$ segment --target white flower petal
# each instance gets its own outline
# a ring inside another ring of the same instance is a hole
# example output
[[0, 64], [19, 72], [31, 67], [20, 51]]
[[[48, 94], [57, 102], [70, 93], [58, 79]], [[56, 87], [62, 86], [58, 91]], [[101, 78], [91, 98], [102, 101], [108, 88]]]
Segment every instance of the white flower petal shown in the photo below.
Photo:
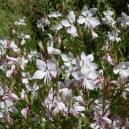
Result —
[[54, 77], [58, 76], [57, 75], [57, 70], [52, 69], [50, 72], [50, 74]]
[[37, 70], [32, 77], [32, 79], [43, 79], [46, 73], [44, 71], [38, 70]]
[[108, 118], [106, 117], [101, 117], [101, 118], [105, 124], [111, 124], [112, 121]]
[[68, 15], [68, 19], [70, 23], [73, 23], [75, 20], [75, 15], [73, 11], [70, 11]]
[[43, 61], [39, 59], [36, 60], [36, 65], [39, 70], [44, 70], [42, 71], [46, 70], [46, 63]]
[[23, 38], [21, 42], [21, 45], [24, 45], [25, 43], [25, 39]]
[[84, 52], [82, 52], [81, 56], [81, 60], [87, 60], [87, 58]]
[[98, 75], [96, 71], [92, 72], [90, 72], [88, 76], [88, 78], [92, 79], [93, 80], [97, 79]]
[[89, 72], [89, 68], [87, 64], [84, 64], [82, 68], [81, 69], [81, 73], [86, 76], [90, 71]]
[[86, 18], [82, 16], [79, 16], [79, 19], [76, 21], [80, 24], [86, 23], [85, 22], [85, 20]]
[[55, 69], [56, 69], [56, 62], [55, 58], [54, 58], [47, 60], [47, 64], [48, 70]]
[[61, 57], [63, 61], [68, 61], [68, 56], [65, 54], [61, 54]]
[[82, 78], [79, 77], [79, 73], [81, 72], [78, 71], [76, 71], [72, 73], [72, 75], [76, 80], [80, 80]]
[[85, 79], [87, 80], [84, 80], [83, 84], [85, 89], [86, 88], [91, 90], [94, 90], [94, 85], [95, 85], [93, 81], [89, 80]]
[[92, 15], [96, 15], [95, 14], [97, 10], [97, 8], [92, 8], [88, 11], [90, 11]]
[[63, 26], [68, 27], [72, 25], [67, 21], [69, 20], [62, 20], [61, 23]]

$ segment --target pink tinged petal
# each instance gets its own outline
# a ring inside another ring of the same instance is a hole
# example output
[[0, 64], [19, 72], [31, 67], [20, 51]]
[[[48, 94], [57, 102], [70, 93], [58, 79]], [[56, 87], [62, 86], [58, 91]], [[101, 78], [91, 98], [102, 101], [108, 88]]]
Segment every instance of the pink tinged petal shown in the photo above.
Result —
[[13, 72], [13, 70], [8, 70], [6, 73], [6, 77], [10, 78]]
[[59, 50], [52, 47], [47, 47], [48, 54], [61, 54], [61, 52]]
[[79, 19], [76, 21], [80, 24], [86, 23], [85, 22], [86, 18], [82, 16], [79, 16]]
[[22, 83], [24, 84], [28, 84], [29, 83], [28, 78], [22, 78]]
[[9, 93], [8, 96], [9, 98], [15, 100], [19, 100], [18, 96], [17, 95], [13, 93]]
[[41, 70], [45, 71], [46, 69], [46, 63], [44, 61], [37, 59], [36, 61], [36, 65], [39, 70]]
[[70, 23], [73, 23], [75, 20], [75, 15], [73, 11], [70, 11], [68, 15], [68, 19]]
[[26, 119], [29, 114], [29, 107], [25, 107], [27, 108], [23, 108], [21, 111], [21, 113], [24, 117]]
[[68, 27], [72, 25], [67, 21], [69, 20], [62, 20], [61, 23], [63, 26]]
[[124, 128], [129, 128], [129, 121], [127, 120], [124, 126], [126, 127]]
[[46, 73], [44, 71], [38, 70], [37, 70], [32, 77], [32, 79], [43, 79]]
[[96, 84], [100, 83], [100, 79], [97, 79], [93, 82]]
[[53, 54], [61, 54], [61, 51], [57, 49], [56, 50], [54, 47]]
[[18, 62], [20, 60], [17, 58], [11, 57], [7, 55], [6, 54], [6, 59], [11, 61]]
[[95, 85], [93, 81], [89, 80], [85, 79], [87, 80], [84, 80], [83, 84], [85, 89], [86, 88], [91, 90], [94, 90], [94, 85]]
[[101, 118], [105, 124], [111, 124], [112, 121], [108, 118], [106, 117], [101, 117]]

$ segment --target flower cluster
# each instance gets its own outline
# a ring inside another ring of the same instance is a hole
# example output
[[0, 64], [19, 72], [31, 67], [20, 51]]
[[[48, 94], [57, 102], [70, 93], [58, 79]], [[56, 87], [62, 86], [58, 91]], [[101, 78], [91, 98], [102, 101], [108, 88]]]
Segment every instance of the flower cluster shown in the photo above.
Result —
[[[36, 37], [34, 41], [33, 40], [34, 36], [23, 30], [27, 27], [26, 16], [14, 22], [14, 26], [19, 27], [17, 28], [23, 27], [20, 32], [16, 29], [13, 34], [15, 38], [10, 40], [5, 38], [0, 40], [0, 123], [4, 123], [8, 127], [13, 127], [13, 123], [15, 123], [15, 115], [20, 112], [20, 118], [28, 122], [33, 121], [43, 126], [50, 122], [55, 126], [59, 124], [66, 123], [66, 119], [72, 120], [74, 117], [77, 128], [83, 128], [82, 125], [86, 128], [99, 129], [121, 129], [119, 128], [125, 129], [129, 128], [129, 117], [118, 110], [123, 108], [126, 112], [128, 109], [129, 81], [129, 66], [128, 57], [124, 58], [126, 50], [122, 53], [123, 48], [119, 49], [122, 45], [124, 38], [123, 30], [129, 31], [127, 29], [129, 25], [129, 16], [122, 11], [122, 17], [115, 18], [115, 12], [110, 9], [103, 11], [102, 17], [98, 16], [98, 8], [89, 8], [84, 6], [81, 12], [78, 13], [72, 10], [67, 13], [67, 18], [63, 18], [63, 12], [55, 11], [50, 12], [47, 16], [39, 18], [35, 24], [39, 34], [40, 33], [44, 36], [42, 40], [40, 40]], [[33, 41], [36, 45], [33, 49], [28, 47]], [[85, 41], [86, 35], [90, 39], [92, 44], [87, 44], [87, 38]], [[71, 52], [67, 50], [75, 43], [75, 45]], [[81, 50], [82, 46], [84, 50], [77, 53], [75, 49]], [[78, 43], [80, 48], [75, 48]], [[102, 32], [98, 32], [101, 27]], [[101, 42], [102, 38], [105, 40]], [[105, 31], [106, 26], [108, 29]], [[119, 96], [120, 100], [117, 100]]]

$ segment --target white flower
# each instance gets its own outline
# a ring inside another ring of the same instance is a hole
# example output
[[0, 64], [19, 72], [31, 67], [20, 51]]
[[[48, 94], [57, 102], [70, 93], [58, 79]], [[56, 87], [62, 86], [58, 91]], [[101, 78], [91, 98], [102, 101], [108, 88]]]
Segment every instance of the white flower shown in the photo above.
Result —
[[106, 53], [105, 56], [104, 55], [102, 59], [106, 60], [109, 64], [114, 65], [113, 61], [110, 55], [108, 54], [110, 53]]
[[0, 40], [0, 55], [4, 55], [6, 53], [6, 49], [8, 45], [7, 42], [7, 40]]
[[95, 83], [94, 82], [96, 78], [97, 80], [98, 75], [96, 71], [93, 70], [95, 69], [91, 70], [90, 71], [90, 67], [86, 64], [84, 64], [81, 69], [80, 71], [76, 71], [72, 73], [72, 74], [76, 80], [82, 80], [83, 87], [91, 90], [94, 90]]
[[44, 28], [45, 26], [50, 24], [50, 21], [46, 18], [47, 19], [43, 18], [42, 19], [37, 21], [37, 27], [43, 31], [44, 31]]
[[109, 10], [105, 11], [102, 13], [106, 16], [102, 18], [104, 24], [106, 24], [112, 27], [114, 27], [115, 23], [116, 23], [112, 17], [112, 15], [115, 13], [113, 11]]
[[19, 52], [20, 50], [17, 45], [16, 45], [14, 41], [11, 41], [10, 44], [10, 48], [13, 49], [14, 52]]
[[68, 79], [64, 79], [64, 83], [60, 81], [58, 81], [58, 84], [60, 88], [64, 88], [69, 87], [70, 83], [71, 85], [72, 80]]
[[97, 17], [93, 17], [95, 14], [97, 10], [97, 8], [92, 8], [88, 10], [86, 7], [86, 9], [82, 11], [82, 15], [80, 17], [79, 15], [78, 23], [81, 24], [86, 24], [84, 25], [90, 29], [96, 28], [100, 23], [99, 19]]
[[114, 15], [114, 12], [110, 10], [106, 10], [108, 11], [104, 11], [103, 14], [106, 16], [110, 16]]
[[25, 97], [26, 93], [24, 89], [23, 88], [21, 94], [20, 92], [21, 96], [20, 98], [23, 99], [21, 100], [25, 99]]
[[98, 34], [92, 30], [91, 33], [92, 31], [92, 35], [93, 39], [96, 39], [98, 36]]
[[49, 39], [48, 43], [47, 44], [47, 48], [48, 54], [61, 54], [61, 51], [53, 47], [53, 43], [54, 43], [52, 35], [48, 33]]
[[23, 55], [21, 58], [21, 61], [20, 66], [23, 71], [25, 68], [25, 67], [29, 61], [30, 60], [26, 59]]
[[68, 15], [68, 20], [63, 20], [62, 19], [61, 24], [67, 28], [67, 32], [73, 36], [73, 37], [78, 36], [77, 34], [77, 30], [75, 26], [73, 24], [75, 21], [75, 15], [73, 11], [70, 11]]
[[24, 45], [26, 43], [25, 39], [30, 39], [31, 38], [30, 35], [27, 35], [23, 33], [22, 33], [18, 36], [17, 37], [21, 39], [22, 39], [21, 44], [22, 45]]
[[50, 12], [50, 15], [49, 13], [48, 17], [53, 18], [57, 18], [63, 15], [58, 11], [55, 12]]
[[25, 22], [25, 18], [22, 18], [17, 21], [13, 23], [16, 25], [26, 25]]
[[62, 28], [64, 27], [60, 24], [58, 24], [53, 26], [50, 28], [56, 32]]
[[34, 74], [32, 78], [35, 79], [43, 79], [44, 77], [44, 82], [45, 84], [49, 82], [50, 81], [52, 77], [56, 77], [57, 74], [56, 61], [53, 57], [52, 59], [50, 59], [45, 62], [41, 60], [37, 59], [36, 62], [37, 68], [40, 70], [37, 70]]
[[32, 80], [30, 76], [29, 77], [29, 73], [23, 72], [21, 73], [23, 78], [22, 79], [22, 83], [27, 85], [29, 82], [29, 80]]
[[122, 17], [118, 17], [117, 19], [121, 24], [121, 26], [127, 28], [125, 27], [129, 26], [129, 16], [123, 12], [122, 11], [122, 15], [121, 13]]
[[61, 51], [57, 49], [53, 48], [53, 46], [48, 46], [50, 47], [47, 47], [48, 54], [53, 54], [58, 55], [56, 54], [61, 54]]
[[35, 83], [34, 83], [33, 87], [28, 85], [26, 85], [27, 90], [31, 92], [31, 100], [34, 99], [34, 98], [37, 94], [36, 90], [37, 92], [39, 90], [39, 86]]
[[63, 88], [59, 90], [59, 92], [61, 95], [61, 96], [65, 101], [67, 98], [72, 96], [72, 90], [67, 88]]
[[72, 67], [74, 63], [75, 64], [76, 64], [76, 60], [74, 58], [72, 53], [70, 51], [67, 56], [66, 54], [61, 54], [61, 57], [64, 62], [64, 66], [67, 67]]
[[31, 50], [29, 54], [28, 53], [28, 58], [31, 62], [32, 60], [32, 58], [35, 57], [39, 57], [40, 54], [36, 51], [38, 50]]
[[19, 58], [11, 57], [7, 55], [6, 54], [6, 59], [10, 61], [18, 63], [19, 62]]
[[112, 32], [108, 32], [108, 33], [107, 37], [109, 41], [113, 42], [117, 41], [115, 42], [120, 42], [121, 40], [121, 38], [117, 36], [119, 36], [119, 30], [115, 31], [113, 30]]
[[30, 111], [28, 106], [24, 108], [21, 110], [21, 114], [24, 116], [25, 120], [29, 114]]
[[118, 67], [115, 67], [113, 72], [116, 74], [120, 73], [118, 74], [123, 78], [125, 78], [129, 76], [129, 62], [121, 62], [116, 66]]
[[43, 102], [43, 106], [44, 106], [51, 111], [53, 115], [56, 115], [57, 113], [65, 111], [66, 113], [67, 109], [67, 108], [63, 102], [62, 102], [60, 97], [59, 96], [55, 96], [55, 91], [51, 88], [49, 92], [48, 97], [47, 95]]
[[15, 65], [12, 65], [10, 71], [9, 69], [6, 73], [6, 77], [10, 78], [12, 74], [15, 70]]
[[[77, 60], [76, 64], [77, 66], [77, 71], [72, 72], [73, 77], [78, 81], [81, 81], [83, 85], [83, 87], [88, 89], [93, 90], [95, 85], [95, 82], [94, 82], [97, 78], [99, 76], [97, 71], [95, 70], [99, 67], [94, 63], [93, 62], [94, 59], [93, 54], [91, 54], [87, 56], [86, 56], [84, 52], [82, 52], [81, 56], [81, 60]], [[78, 70], [79, 69], [81, 70]]]

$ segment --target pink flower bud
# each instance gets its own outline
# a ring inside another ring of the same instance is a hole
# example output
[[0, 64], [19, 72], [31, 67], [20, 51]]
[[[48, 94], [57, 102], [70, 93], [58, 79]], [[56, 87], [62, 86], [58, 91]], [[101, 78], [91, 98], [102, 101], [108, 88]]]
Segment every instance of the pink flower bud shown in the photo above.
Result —
[[11, 57], [7, 55], [6, 58], [6, 59], [14, 62], [18, 62], [20, 60], [17, 58]]
[[15, 100], [19, 100], [18, 96], [17, 95], [13, 93], [9, 93], [8, 96], [9, 98]]
[[21, 112], [21, 113], [24, 117], [26, 119], [29, 114], [29, 107], [27, 105], [27, 107], [22, 109]]

